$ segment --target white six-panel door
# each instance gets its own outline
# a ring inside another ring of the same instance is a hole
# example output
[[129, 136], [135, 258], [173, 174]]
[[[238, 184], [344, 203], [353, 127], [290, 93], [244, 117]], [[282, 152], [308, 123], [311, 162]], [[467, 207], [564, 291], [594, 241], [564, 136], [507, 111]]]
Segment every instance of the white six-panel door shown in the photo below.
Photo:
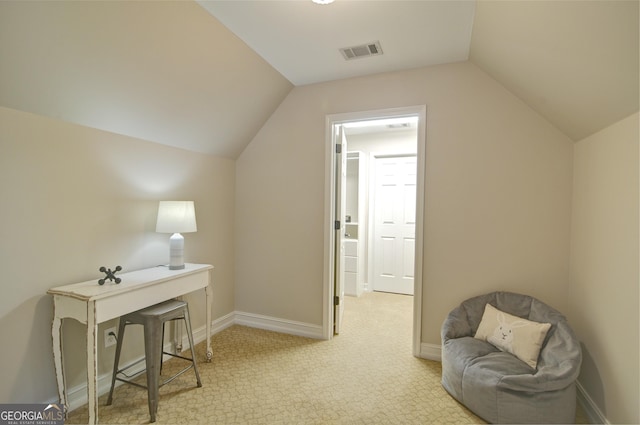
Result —
[[381, 157], [375, 159], [375, 175], [373, 233], [373, 290], [380, 291], [414, 295], [415, 224], [416, 206], [416, 156], [396, 156], [394, 157]]

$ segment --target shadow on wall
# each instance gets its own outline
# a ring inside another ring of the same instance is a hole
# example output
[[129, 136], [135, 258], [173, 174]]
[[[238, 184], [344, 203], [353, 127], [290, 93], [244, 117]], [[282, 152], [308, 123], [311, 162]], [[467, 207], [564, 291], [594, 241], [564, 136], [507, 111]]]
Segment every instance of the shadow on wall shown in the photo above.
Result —
[[[581, 371], [589, 371], [589, 376], [587, 377], [581, 372], [577, 380], [584, 389], [588, 388], [588, 395], [593, 403], [595, 404], [605, 418], [608, 417], [606, 409], [604, 387], [597, 365], [585, 345], [581, 342], [582, 354], [582, 362]], [[589, 418], [594, 424], [602, 418]]]

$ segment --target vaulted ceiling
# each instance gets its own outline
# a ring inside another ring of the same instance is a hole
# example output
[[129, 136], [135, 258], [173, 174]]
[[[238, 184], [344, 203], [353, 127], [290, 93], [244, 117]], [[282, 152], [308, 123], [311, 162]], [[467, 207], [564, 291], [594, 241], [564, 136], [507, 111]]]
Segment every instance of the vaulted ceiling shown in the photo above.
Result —
[[[164, 144], [235, 159], [294, 86], [370, 74], [470, 60], [576, 141], [638, 111], [639, 86], [638, 1], [597, 0], [593, 1], [397, 1], [369, 1], [337, 0], [331, 5], [315, 5], [309, 0], [287, 1], [158, 1], [144, 2], [0, 1], [0, 105]], [[379, 41], [384, 54], [346, 61], [337, 49]]]
[[638, 111], [639, 87], [638, 1], [586, 1], [478, 1], [470, 52], [471, 60], [554, 124], [573, 140], [577, 141]]

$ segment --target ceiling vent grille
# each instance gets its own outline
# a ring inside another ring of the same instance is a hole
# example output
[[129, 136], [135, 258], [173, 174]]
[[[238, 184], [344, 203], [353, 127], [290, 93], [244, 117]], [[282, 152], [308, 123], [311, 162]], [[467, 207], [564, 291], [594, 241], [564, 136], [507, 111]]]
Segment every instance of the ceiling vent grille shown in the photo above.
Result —
[[383, 54], [383, 52], [379, 41], [352, 47], [343, 48], [339, 49], [341, 53], [346, 60], [381, 55]]

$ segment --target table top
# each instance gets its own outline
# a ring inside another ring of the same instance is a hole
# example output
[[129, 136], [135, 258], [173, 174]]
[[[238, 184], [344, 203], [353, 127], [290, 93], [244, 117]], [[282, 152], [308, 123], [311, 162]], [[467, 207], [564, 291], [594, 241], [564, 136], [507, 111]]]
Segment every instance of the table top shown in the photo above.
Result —
[[168, 266], [164, 265], [115, 275], [122, 280], [119, 284], [108, 280], [103, 285], [99, 285], [98, 281], [101, 277], [89, 281], [50, 288], [47, 292], [49, 294], [66, 296], [86, 301], [91, 301], [109, 297], [125, 292], [166, 281], [215, 268], [211, 265], [186, 263], [184, 269], [176, 270], [170, 270]]

